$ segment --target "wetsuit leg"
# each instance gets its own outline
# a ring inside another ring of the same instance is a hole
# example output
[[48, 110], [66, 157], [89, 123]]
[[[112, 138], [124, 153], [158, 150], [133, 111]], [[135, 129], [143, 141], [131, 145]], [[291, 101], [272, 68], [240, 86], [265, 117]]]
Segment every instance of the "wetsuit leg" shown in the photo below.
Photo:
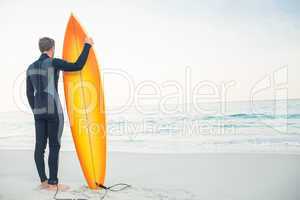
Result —
[[41, 182], [43, 182], [47, 180], [47, 177], [45, 171], [44, 155], [47, 143], [47, 139], [48, 135], [47, 134], [47, 121], [43, 119], [37, 119], [39, 120], [35, 120], [35, 131], [36, 139], [34, 157], [35, 161], [38, 172]]
[[50, 119], [52, 120], [48, 120], [47, 124], [48, 124], [47, 128], [49, 140], [49, 156], [48, 161], [50, 177], [48, 181], [48, 183], [53, 185], [58, 184], [58, 179], [57, 175], [58, 173], [59, 155], [60, 147], [60, 143], [62, 132], [61, 123], [63, 123], [63, 121], [61, 121], [58, 119]]

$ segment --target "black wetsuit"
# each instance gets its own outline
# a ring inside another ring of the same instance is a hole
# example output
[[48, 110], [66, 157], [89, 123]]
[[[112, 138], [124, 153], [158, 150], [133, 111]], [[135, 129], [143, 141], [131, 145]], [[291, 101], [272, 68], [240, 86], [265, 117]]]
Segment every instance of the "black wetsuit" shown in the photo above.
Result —
[[[48, 55], [43, 53], [39, 58], [39, 59], [29, 66], [27, 70], [26, 78], [27, 96], [29, 103], [34, 115], [35, 123], [36, 140], [34, 156], [36, 165], [41, 182], [48, 180], [48, 183], [53, 185], [58, 183], [57, 173], [58, 171], [58, 164], [60, 145], [60, 141], [64, 124], [64, 120], [62, 108], [59, 98], [57, 88], [60, 71], [78, 71], [82, 69], [87, 59], [91, 45], [85, 44], [82, 52], [75, 63], [71, 63], [58, 58], [51, 59]], [[49, 172], [49, 180], [47, 177], [45, 171], [44, 154], [47, 143], [47, 139], [49, 139], [49, 156], [48, 160]]]

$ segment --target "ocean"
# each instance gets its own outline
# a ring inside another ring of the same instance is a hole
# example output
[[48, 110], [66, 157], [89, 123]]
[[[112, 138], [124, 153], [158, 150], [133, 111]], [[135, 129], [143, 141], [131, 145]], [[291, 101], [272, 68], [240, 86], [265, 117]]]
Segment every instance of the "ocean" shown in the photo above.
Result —
[[[242, 153], [291, 153], [296, 154], [300, 153], [300, 99], [290, 99], [288, 100], [242, 101], [230, 102], [206, 102], [195, 104], [146, 105], [138, 105], [107, 109], [107, 131], [108, 151], [146, 153]], [[32, 112], [17, 111], [12, 112], [4, 112], [0, 113], [0, 125], [1, 129], [0, 138], [0, 149], [34, 149], [34, 126]], [[62, 140], [62, 151], [74, 151], [75, 149], [66, 112], [65, 113], [65, 125]]]

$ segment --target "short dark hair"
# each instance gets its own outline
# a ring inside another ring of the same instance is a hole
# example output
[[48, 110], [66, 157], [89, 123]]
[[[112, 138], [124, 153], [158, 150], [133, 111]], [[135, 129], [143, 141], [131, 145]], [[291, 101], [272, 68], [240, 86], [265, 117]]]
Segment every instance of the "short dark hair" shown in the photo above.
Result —
[[39, 41], [39, 50], [42, 52], [50, 50], [53, 46], [54, 48], [55, 43], [56, 42], [52, 39], [48, 37], [42, 37], [44, 38], [40, 38]]

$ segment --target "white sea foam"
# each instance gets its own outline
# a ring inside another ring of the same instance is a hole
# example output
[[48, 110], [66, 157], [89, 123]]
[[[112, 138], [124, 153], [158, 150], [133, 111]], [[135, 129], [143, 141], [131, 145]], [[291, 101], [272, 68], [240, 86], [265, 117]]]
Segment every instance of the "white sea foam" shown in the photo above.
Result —
[[[176, 153], [227, 152], [248, 152], [293, 153], [300, 154], [300, 100], [291, 100], [285, 105], [288, 105], [288, 111], [281, 108], [274, 109], [272, 101], [263, 101], [255, 102], [256, 107], [254, 111], [249, 102], [233, 102], [229, 103], [226, 112], [220, 112], [217, 103], [210, 103], [200, 105], [213, 112], [209, 113], [205, 113], [194, 110], [187, 112], [181, 112], [180, 109], [174, 114], [166, 114], [157, 109], [153, 106], [148, 106], [146, 113], [138, 112], [133, 106], [122, 113], [114, 114], [108, 113], [108, 151], [146, 153]], [[34, 149], [34, 125], [31, 113], [17, 112], [8, 112], [6, 113], [0, 113], [0, 125], [1, 129], [0, 140], [0, 149]], [[66, 122], [62, 139], [62, 150], [67, 151], [74, 151], [74, 147], [67, 117], [65, 117]]]

